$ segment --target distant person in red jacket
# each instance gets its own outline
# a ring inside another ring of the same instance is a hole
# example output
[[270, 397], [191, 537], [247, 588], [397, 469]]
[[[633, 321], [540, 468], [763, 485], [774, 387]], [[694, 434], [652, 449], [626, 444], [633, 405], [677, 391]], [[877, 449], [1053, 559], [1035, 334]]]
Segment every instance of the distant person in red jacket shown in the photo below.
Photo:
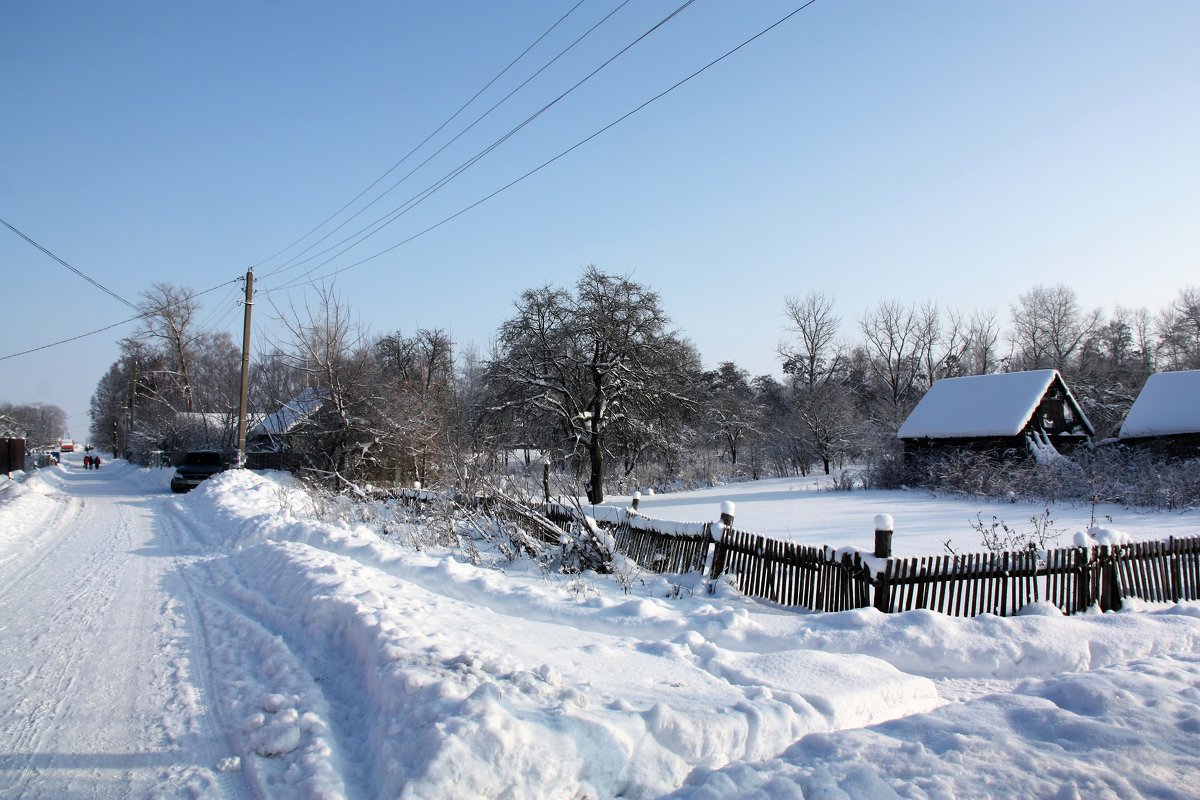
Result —
[[92, 456], [92, 467], [98, 470], [100, 467], [101, 460], [99, 456]]
[[90, 469], [91, 465], [91, 455], [85, 455], [83, 462], [85, 470]]

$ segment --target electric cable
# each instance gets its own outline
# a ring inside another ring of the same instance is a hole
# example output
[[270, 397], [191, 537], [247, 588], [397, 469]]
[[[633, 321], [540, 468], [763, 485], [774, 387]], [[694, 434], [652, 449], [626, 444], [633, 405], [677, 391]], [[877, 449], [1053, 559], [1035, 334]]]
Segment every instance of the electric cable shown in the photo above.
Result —
[[[154, 312], [142, 312], [138, 309], [140, 313], [135, 316], [86, 333], [81, 334], [26, 350], [0, 356], [1, 361], [37, 352], [92, 336], [132, 322], [135, 322], [148, 316]], [[236, 283], [237, 279], [233, 279], [199, 292], [194, 293], [183, 299], [184, 302], [205, 295], [232, 283]]]
[[265, 295], [307, 284], [315, 284], [393, 251], [427, 234], [508, 190], [606, 132], [710, 69], [783, 24], [818, 1], [808, 0], [773, 23], [669, 87], [563, 151], [489, 194], [436, 223], [389, 247], [356, 262], [330, 271], [310, 280], [291, 283], [265, 290]]
[[27, 242], [66, 268], [116, 300], [135, 310], [140, 310], [134, 304], [112, 291], [61, 258], [5, 220], [0, 217], [0, 223], [7, 227]]
[[[506, 133], [443, 177], [388, 213], [309, 259], [287, 267], [291, 269], [319, 257], [352, 240], [356, 237], [361, 237], [350, 245], [306, 272], [301, 278], [306, 278], [313, 272], [377, 233], [433, 194], [515, 135], [619, 58], [693, 4], [696, 0], [686, 0], [681, 5], [570, 87]], [[282, 268], [270, 274], [280, 273]]]
[[[583, 4], [587, 0], [580, 0], [480, 89], [457, 110], [387, 170], [353, 198], [307, 233], [281, 250], [257, 263], [253, 267], [258, 267], [278, 257], [311, 236], [354, 204], [404, 163], [434, 137], [443, 130], [488, 89], [493, 85]], [[398, 182], [377, 197], [351, 217], [320, 238], [297, 256], [302, 255], [341, 228], [395, 188]], [[284, 266], [263, 276], [265, 278], [286, 267], [286, 262]], [[491, 113], [497, 106], [493, 106], [484, 116]], [[465, 130], [470, 130], [483, 116]], [[625, 5], [630, 0], [625, 0], [621, 5]], [[535, 75], [540, 74], [541, 69]]]

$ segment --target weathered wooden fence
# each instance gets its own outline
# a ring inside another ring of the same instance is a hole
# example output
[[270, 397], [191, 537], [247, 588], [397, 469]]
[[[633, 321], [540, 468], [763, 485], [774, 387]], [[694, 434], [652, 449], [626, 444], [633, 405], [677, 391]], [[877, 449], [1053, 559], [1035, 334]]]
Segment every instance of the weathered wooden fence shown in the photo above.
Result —
[[1067, 548], [1037, 552], [994, 553], [888, 560], [875, 585], [875, 607], [885, 612], [926, 609], [956, 616], [972, 616], [984, 613], [1010, 615], [1029, 603], [1046, 600], [1068, 615], [1096, 606], [1103, 610], [1119, 610], [1125, 597], [1160, 602], [1200, 599], [1200, 537], [1172, 539], [1165, 541], [1087, 548]]
[[715, 545], [710, 577], [715, 578], [725, 575], [735, 576], [737, 588], [745, 594], [790, 606], [801, 606], [814, 611], [839, 611], [870, 606], [872, 579], [870, 571], [857, 553], [839, 553], [827, 547], [813, 547], [775, 540], [731, 529], [725, 529]]
[[[598, 518], [596, 523], [612, 531], [617, 550], [651, 572], [672, 574], [699, 572], [711, 579], [727, 576], [743, 594], [790, 606], [801, 606], [816, 611], [839, 611], [871, 605], [872, 574], [858, 554], [783, 542], [730, 528], [718, 528], [719, 534], [714, 536], [715, 523], [685, 523], [662, 521], [620, 512]], [[558, 506], [550, 509], [549, 516], [559, 521], [570, 521], [574, 510]]]
[[654, 527], [654, 521], [643, 517], [628, 516], [613, 529], [615, 543], [618, 551], [647, 569], [659, 574], [679, 574], [696, 571], [704, 572], [713, 541], [710, 523], [696, 523], [688, 525], [681, 531], [679, 524], [672, 525], [672, 531], [660, 531]]
[[[697, 572], [712, 580], [726, 575], [744, 595], [816, 611], [838, 611], [873, 606], [886, 614], [923, 608], [952, 616], [1011, 615], [1032, 602], [1047, 601], [1068, 615], [1096, 606], [1104, 610], [1120, 609], [1124, 597], [1160, 602], [1200, 599], [1200, 537], [1089, 548], [880, 559], [864, 558], [860, 553], [775, 540], [711, 523], [684, 523], [656, 520], [615, 508], [592, 508], [597, 524], [611, 533], [617, 550], [649, 571], [662, 574]], [[579, 510], [553, 503], [537, 511], [558, 525], [578, 520]], [[410, 501], [429, 502], [435, 495], [418, 490], [404, 492]]]

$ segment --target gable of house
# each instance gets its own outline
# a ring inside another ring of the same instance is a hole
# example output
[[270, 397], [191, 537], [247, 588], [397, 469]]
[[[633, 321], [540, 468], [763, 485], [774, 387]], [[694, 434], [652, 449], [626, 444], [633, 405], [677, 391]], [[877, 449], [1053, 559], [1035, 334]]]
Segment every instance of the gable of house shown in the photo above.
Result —
[[1030, 371], [941, 379], [932, 386], [898, 431], [897, 437], [904, 440], [937, 440], [954, 441], [1019, 439], [1027, 433], [1043, 433], [1051, 437], [1087, 438], [1095, 432], [1056, 369]]

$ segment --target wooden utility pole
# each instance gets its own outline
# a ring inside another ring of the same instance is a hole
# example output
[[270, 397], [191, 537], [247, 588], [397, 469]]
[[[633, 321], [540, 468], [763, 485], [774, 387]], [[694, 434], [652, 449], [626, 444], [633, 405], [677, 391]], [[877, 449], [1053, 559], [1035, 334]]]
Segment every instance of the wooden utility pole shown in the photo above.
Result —
[[238, 434], [237, 467], [244, 468], [247, 430], [248, 394], [248, 377], [250, 349], [251, 318], [253, 290], [253, 268], [247, 271], [245, 279], [244, 326], [242, 353], [240, 399]]

